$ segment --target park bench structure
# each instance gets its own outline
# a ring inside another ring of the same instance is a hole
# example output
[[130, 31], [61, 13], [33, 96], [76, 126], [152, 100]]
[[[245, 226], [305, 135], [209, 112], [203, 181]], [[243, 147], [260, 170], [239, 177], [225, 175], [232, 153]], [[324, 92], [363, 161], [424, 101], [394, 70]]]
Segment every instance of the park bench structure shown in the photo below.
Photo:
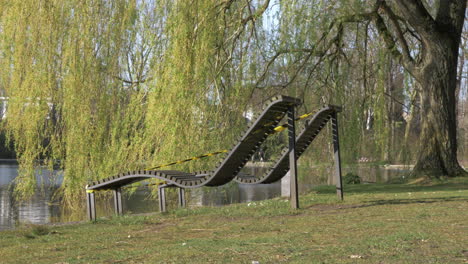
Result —
[[[335, 169], [336, 184], [338, 197], [343, 200], [339, 147], [337, 112], [342, 111], [340, 107], [330, 105], [323, 108], [315, 114], [311, 120], [307, 122], [299, 136], [295, 137], [295, 108], [302, 102], [298, 99], [286, 96], [277, 96], [269, 101], [253, 123], [247, 129], [240, 139], [212, 171], [188, 172], [173, 170], [136, 170], [93, 182], [86, 186], [88, 219], [96, 220], [95, 196], [94, 192], [101, 190], [112, 190], [114, 195], [114, 206], [117, 215], [123, 214], [121, 193], [122, 187], [143, 180], [154, 178], [162, 179], [166, 183], [158, 186], [158, 194], [160, 210], [166, 212], [166, 205], [164, 188], [177, 187], [179, 196], [179, 206], [185, 206], [185, 189], [206, 186], [221, 186], [233, 180], [245, 184], [270, 183], [280, 180], [290, 169], [291, 181], [291, 205], [294, 209], [299, 207], [297, 185], [297, 167], [296, 162], [298, 158], [311, 143], [327, 122], [331, 119], [334, 145]], [[269, 135], [273, 134], [275, 127], [287, 115], [287, 123], [289, 144], [282, 152], [281, 156], [274, 165], [266, 174], [259, 176], [240, 174], [240, 171]]]

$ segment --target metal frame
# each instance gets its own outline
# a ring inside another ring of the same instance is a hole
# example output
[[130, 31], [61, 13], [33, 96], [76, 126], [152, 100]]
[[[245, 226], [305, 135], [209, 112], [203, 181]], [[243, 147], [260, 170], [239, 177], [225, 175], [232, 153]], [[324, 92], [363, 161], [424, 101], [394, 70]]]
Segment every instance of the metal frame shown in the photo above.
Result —
[[96, 220], [96, 214], [95, 199], [95, 195], [93, 191], [88, 191], [86, 192], [87, 200], [87, 215], [89, 220], [94, 221]]
[[118, 215], [122, 215], [123, 213], [122, 201], [121, 188], [118, 188], [113, 190], [114, 200], [114, 204], [115, 214]]
[[295, 144], [296, 146], [295, 125], [295, 111], [294, 106], [289, 107], [287, 112], [288, 126], [289, 150], [290, 184], [290, 198], [291, 208], [295, 209], [299, 209], [299, 199], [297, 179], [297, 164], [296, 149]]
[[158, 186], [158, 196], [159, 206], [160, 212], [166, 212], [166, 203], [165, 188], [169, 186], [166, 184]]
[[[166, 199], [165, 188], [178, 188], [178, 205], [182, 208], [186, 207], [185, 193], [185, 189], [176, 186], [171, 184], [164, 184], [158, 186], [158, 199], [160, 212], [167, 212], [166, 203]], [[87, 198], [87, 214], [88, 220], [93, 221], [97, 219], [96, 211], [95, 198], [95, 194], [93, 190], [87, 190], [86, 194]], [[122, 192], [121, 188], [117, 188], [112, 190], [113, 194], [113, 199], [115, 214], [118, 215], [123, 215]]]
[[168, 188], [177, 188], [178, 190], [178, 204], [180, 208], [184, 208], [186, 207], [185, 194], [185, 189], [176, 186], [171, 184], [166, 184], [158, 186], [158, 194], [159, 206], [160, 212], [167, 212], [166, 203], [166, 198], [165, 189]]
[[178, 195], [179, 207], [184, 208], [186, 207], [185, 193], [185, 189], [183, 188], [178, 188]]
[[337, 113], [335, 111], [332, 115], [331, 119], [332, 129], [332, 134], [334, 151], [335, 171], [335, 175], [336, 189], [337, 195], [340, 200], [343, 200], [343, 188], [342, 181], [341, 162], [340, 158], [339, 137], [339, 133]]

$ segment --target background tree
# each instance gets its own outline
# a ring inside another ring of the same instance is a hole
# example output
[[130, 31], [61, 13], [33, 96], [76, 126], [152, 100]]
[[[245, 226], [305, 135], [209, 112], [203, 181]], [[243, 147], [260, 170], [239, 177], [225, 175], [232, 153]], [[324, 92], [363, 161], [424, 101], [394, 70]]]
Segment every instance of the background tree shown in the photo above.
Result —
[[[394, 1], [376, 0], [370, 9], [358, 1], [352, 1], [353, 9], [359, 12], [347, 11], [342, 10], [350, 7], [350, 2], [342, 1], [328, 8], [332, 13], [334, 9], [336, 14], [328, 29], [324, 30], [320, 38], [307, 42], [295, 42], [299, 39], [294, 37], [294, 44], [297, 48], [278, 49], [269, 65], [284, 54], [293, 54], [302, 53], [302, 59], [310, 63], [313, 57], [328, 57], [328, 63], [334, 64], [331, 73], [346, 76], [350, 71], [342, 67], [337, 58], [348, 63], [347, 49], [354, 49], [358, 44], [347, 39], [346, 30], [350, 29], [350, 24], [364, 24], [366, 28], [366, 38], [374, 38], [376, 33], [382, 40], [388, 53], [420, 84], [421, 110], [421, 132], [416, 164], [413, 171], [413, 175], [452, 176], [467, 175], [457, 161], [457, 142], [456, 115], [457, 64], [461, 37], [466, 11], [466, 1], [462, 0], [440, 1]], [[399, 100], [387, 91], [383, 90], [384, 94], [396, 102]], [[298, 5], [286, 1], [281, 3], [284, 7]], [[307, 70], [306, 63], [298, 63], [302, 68], [296, 72]], [[392, 137], [393, 132], [385, 132], [387, 137]], [[289, 77], [290, 82], [298, 77], [293, 75]], [[370, 22], [376, 32], [369, 28]], [[307, 8], [307, 4], [303, 3], [302, 9]], [[367, 13], [360, 11], [369, 9]], [[329, 90], [329, 94], [335, 94]], [[298, 60], [293, 61], [296, 65]], [[292, 31], [297, 30], [296, 26]]]

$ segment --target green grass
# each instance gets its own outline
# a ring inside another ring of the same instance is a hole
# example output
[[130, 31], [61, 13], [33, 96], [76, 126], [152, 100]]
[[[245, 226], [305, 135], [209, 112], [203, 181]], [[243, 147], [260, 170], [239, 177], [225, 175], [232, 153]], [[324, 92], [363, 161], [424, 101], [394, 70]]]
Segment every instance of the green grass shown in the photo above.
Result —
[[468, 263], [468, 178], [458, 178], [425, 185], [403, 184], [378, 184], [346, 185], [345, 202], [338, 202], [332, 186], [320, 186], [314, 192], [301, 197], [301, 210], [290, 210], [288, 201], [279, 199], [220, 207], [206, 207], [176, 210], [169, 213], [140, 216], [126, 216], [99, 220], [95, 223], [84, 223], [64, 226], [24, 227], [17, 230], [0, 232], [0, 263], [218, 263], [251, 263], [255, 260], [264, 263]]

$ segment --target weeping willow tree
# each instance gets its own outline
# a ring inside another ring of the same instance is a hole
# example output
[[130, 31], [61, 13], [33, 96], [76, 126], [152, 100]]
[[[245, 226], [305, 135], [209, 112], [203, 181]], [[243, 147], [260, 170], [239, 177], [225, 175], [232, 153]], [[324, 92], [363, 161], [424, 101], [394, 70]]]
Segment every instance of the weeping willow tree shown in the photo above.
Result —
[[9, 136], [14, 141], [20, 164], [20, 172], [16, 182], [16, 191], [20, 196], [31, 195], [35, 185], [34, 168], [41, 159], [51, 167], [57, 159], [65, 171], [63, 186], [67, 196], [77, 193], [87, 179], [97, 178], [115, 169], [117, 162], [107, 156], [119, 151], [125, 143], [120, 140], [126, 129], [130, 132], [139, 122], [143, 109], [139, 101], [142, 96], [127, 89], [114, 76], [120, 75], [119, 57], [124, 55], [125, 40], [123, 37], [135, 22], [135, 2], [127, 1], [91, 1], [84, 3], [80, 1], [2, 1], [1, 27], [2, 65], [1, 85], [9, 99], [7, 117], [4, 125]]
[[[109, 1], [103, 0], [85, 1], [1, 1], [0, 36], [1, 53], [0, 62], [3, 70], [0, 76], [0, 85], [8, 99], [8, 113], [2, 127], [14, 143], [20, 164], [20, 172], [14, 189], [19, 197], [26, 198], [33, 193], [36, 185], [35, 170], [39, 165], [60, 166], [64, 173], [62, 190], [67, 202], [81, 194], [86, 182], [133, 169], [140, 169], [205, 152], [229, 147], [232, 141], [246, 125], [244, 115], [252, 90], [242, 77], [250, 71], [244, 68], [247, 56], [236, 56], [244, 50], [234, 45], [247, 39], [241, 34], [249, 28], [243, 17], [252, 22], [255, 14], [242, 3], [222, 3], [212, 0], [188, 1], [137, 1], [129, 0]], [[180, 169], [196, 170], [210, 168], [216, 161], [210, 160], [205, 162], [191, 163]]]

